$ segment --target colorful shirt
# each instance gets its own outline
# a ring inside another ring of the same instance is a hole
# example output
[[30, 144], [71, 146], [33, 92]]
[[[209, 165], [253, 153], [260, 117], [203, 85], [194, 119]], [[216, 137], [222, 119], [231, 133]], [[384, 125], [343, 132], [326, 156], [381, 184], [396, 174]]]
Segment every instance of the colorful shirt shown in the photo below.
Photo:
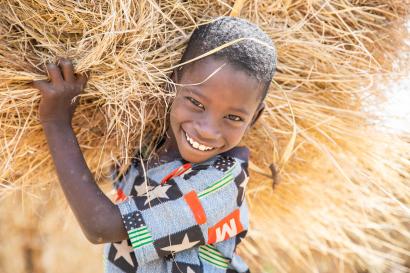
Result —
[[146, 170], [146, 178], [140, 164], [133, 162], [128, 170], [116, 185], [118, 205], [128, 236], [127, 240], [106, 244], [104, 250], [105, 272], [170, 273], [220, 273], [249, 272], [248, 267], [235, 252], [237, 246], [245, 236], [248, 228], [248, 209], [244, 198], [248, 175], [248, 149], [238, 147], [204, 162], [193, 165], [180, 159]]

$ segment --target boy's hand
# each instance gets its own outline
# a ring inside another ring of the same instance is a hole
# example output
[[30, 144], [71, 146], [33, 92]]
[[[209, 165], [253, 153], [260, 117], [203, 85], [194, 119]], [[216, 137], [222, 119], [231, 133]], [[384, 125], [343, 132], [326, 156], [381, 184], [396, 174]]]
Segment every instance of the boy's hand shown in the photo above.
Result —
[[46, 66], [51, 81], [44, 80], [34, 81], [33, 83], [33, 87], [40, 90], [41, 96], [42, 96], [39, 107], [40, 121], [43, 125], [50, 122], [71, 124], [72, 117], [78, 102], [77, 96], [82, 92], [88, 79], [86, 75], [75, 75], [73, 65], [71, 61], [66, 59], [62, 59], [56, 64], [48, 63]]

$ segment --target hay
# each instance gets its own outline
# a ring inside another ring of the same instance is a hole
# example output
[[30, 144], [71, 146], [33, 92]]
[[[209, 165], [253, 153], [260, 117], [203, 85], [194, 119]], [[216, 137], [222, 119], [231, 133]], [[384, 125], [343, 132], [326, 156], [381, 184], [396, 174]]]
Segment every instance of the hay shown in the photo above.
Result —
[[[396, 61], [400, 51], [409, 50], [405, 43], [408, 33], [404, 26], [409, 12], [409, 5], [397, 0], [375, 1], [245, 1], [241, 16], [258, 24], [272, 37], [278, 48], [278, 71], [267, 99], [267, 108], [262, 120], [244, 141], [252, 150], [252, 180], [249, 186], [248, 197], [252, 218], [249, 237], [239, 249], [255, 272], [357, 272], [406, 272], [405, 264], [410, 260], [409, 221], [410, 188], [408, 184], [410, 169], [410, 142], [404, 138], [384, 133], [374, 125], [374, 116], [366, 110], [368, 105], [377, 102], [382, 97], [377, 85], [402, 72], [394, 70], [394, 64], [407, 65], [407, 60]], [[99, 182], [104, 185], [111, 162], [118, 161], [125, 169], [135, 149], [151, 150], [155, 139], [164, 129], [165, 107], [174, 95], [164, 92], [169, 69], [177, 63], [190, 33], [196, 25], [210, 20], [215, 16], [230, 14], [234, 3], [230, 1], [125, 1], [51, 1], [5, 0], [0, 2], [2, 13], [0, 20], [0, 182], [0, 199], [9, 200], [20, 193], [22, 206], [33, 199], [43, 200], [45, 206], [57, 207], [56, 202], [45, 198], [58, 185], [38, 118], [39, 93], [28, 85], [32, 80], [44, 78], [44, 64], [61, 56], [73, 58], [78, 72], [90, 71], [91, 79], [78, 107], [73, 124], [88, 163]], [[39, 223], [59, 212], [52, 210], [41, 216], [26, 211], [25, 224]], [[273, 190], [268, 166], [274, 162], [281, 181]], [[2, 271], [10, 272], [4, 255], [0, 254]], [[34, 233], [40, 234], [42, 229], [34, 229]]]

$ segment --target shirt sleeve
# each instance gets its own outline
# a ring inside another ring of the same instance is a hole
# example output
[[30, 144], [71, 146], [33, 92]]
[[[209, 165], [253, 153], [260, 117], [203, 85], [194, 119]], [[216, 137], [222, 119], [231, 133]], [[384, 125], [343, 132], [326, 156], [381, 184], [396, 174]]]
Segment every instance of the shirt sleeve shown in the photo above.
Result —
[[205, 244], [210, 245], [227, 240], [244, 231], [247, 227], [247, 215], [241, 215], [241, 205], [244, 198], [244, 192], [248, 179], [246, 163], [240, 159], [227, 156], [219, 156], [216, 160], [208, 164], [195, 165], [181, 175], [172, 178], [166, 184], [154, 186], [151, 182], [133, 185], [137, 195], [130, 196], [124, 201], [118, 204], [126, 230], [136, 258], [139, 265], [182, 251]]

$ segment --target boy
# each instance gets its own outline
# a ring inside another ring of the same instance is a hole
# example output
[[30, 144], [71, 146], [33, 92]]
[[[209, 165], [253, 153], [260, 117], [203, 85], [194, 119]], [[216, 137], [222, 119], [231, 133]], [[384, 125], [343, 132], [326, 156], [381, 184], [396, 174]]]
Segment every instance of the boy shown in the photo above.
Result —
[[184, 65], [174, 71], [172, 78], [177, 86], [177, 93], [170, 110], [170, 120], [166, 136], [155, 152], [155, 157], [140, 164], [136, 159], [117, 184], [117, 204], [113, 204], [97, 186], [85, 162], [71, 126], [71, 121], [76, 102], [72, 100], [83, 90], [87, 78], [74, 75], [72, 62], [61, 60], [59, 65], [48, 64], [47, 68], [51, 81], [36, 81], [33, 85], [41, 91], [40, 118], [64, 193], [86, 237], [93, 243], [105, 243], [106, 272], [249, 272], [247, 267], [235, 252], [236, 246], [245, 235], [248, 226], [247, 211], [244, 194], [248, 179], [247, 168], [248, 150], [237, 146], [245, 133], [256, 121], [264, 108], [263, 100], [268, 90], [275, 68], [276, 53], [269, 37], [256, 26], [244, 20], [231, 17], [221, 17], [215, 21], [197, 28], [192, 35], [180, 63], [191, 60], [217, 47], [240, 38], [252, 38], [263, 42], [259, 44], [253, 40], [243, 40], [223, 49], [212, 55]]

